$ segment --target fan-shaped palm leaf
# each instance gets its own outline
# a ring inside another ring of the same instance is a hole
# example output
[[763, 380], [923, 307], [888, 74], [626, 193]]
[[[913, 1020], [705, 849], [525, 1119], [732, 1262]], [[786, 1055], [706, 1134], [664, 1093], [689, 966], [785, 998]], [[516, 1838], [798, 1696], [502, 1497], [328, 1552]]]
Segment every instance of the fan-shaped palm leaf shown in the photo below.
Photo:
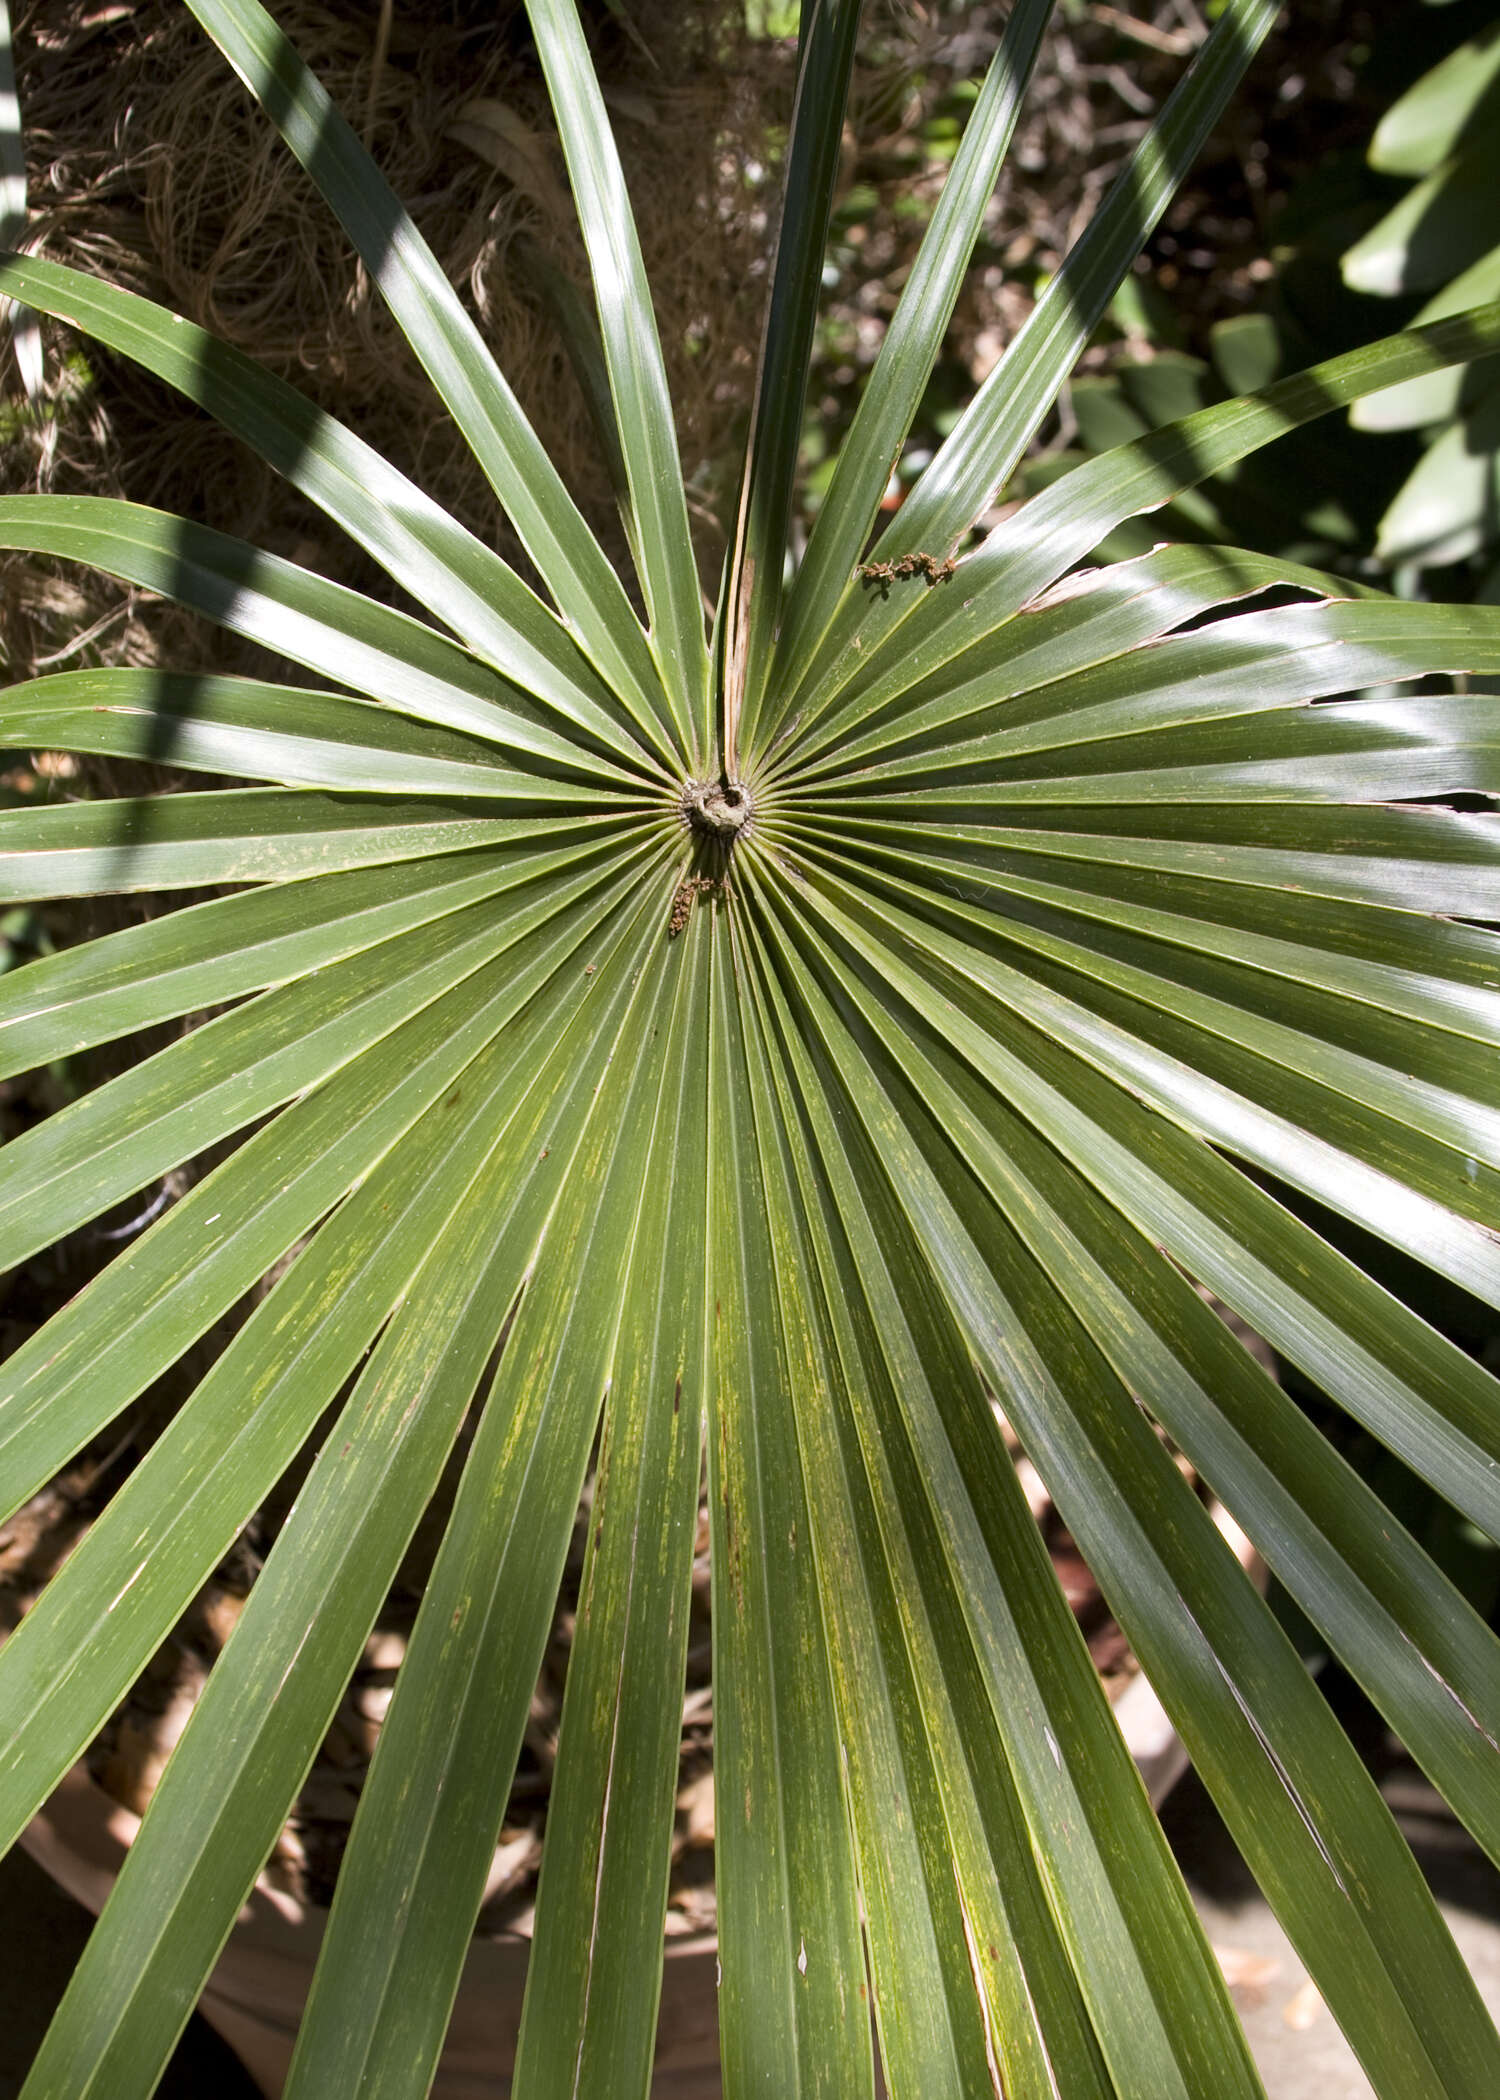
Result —
[[862, 571], [856, 565], [959, 288], [1047, 9], [1019, 1], [799, 574], [781, 573], [811, 321], [858, 9], [806, 0], [787, 222], [714, 685], [657, 340], [619, 168], [569, 0], [532, 5], [589, 251], [648, 627], [641, 625], [416, 231], [256, 0], [192, 4], [326, 192], [489, 476], [551, 605], [343, 428], [175, 316], [38, 260], [0, 264], [0, 292], [90, 331], [216, 413], [421, 599], [431, 626], [186, 521], [87, 499], [0, 499], [0, 543], [88, 561], [209, 615], [309, 669], [316, 687], [108, 670], [30, 680], [0, 701], [8, 742], [161, 760], [256, 785], [0, 815], [5, 894], [232, 889], [0, 979], [0, 1054], [10, 1072], [212, 1005], [224, 1010], [6, 1149], [0, 1259], [11, 1264], [212, 1146], [220, 1162], [11, 1358], [0, 1379], [4, 1504], [14, 1509], [279, 1263], [278, 1278], [0, 1655], [0, 1820], [12, 1838], [88, 1741], [288, 1464], [312, 1443], [308, 1478], [169, 1768], [25, 2090], [66, 2100], [148, 2093], [295, 1795], [466, 1416], [478, 1422], [352, 1836], [288, 2089], [295, 2095], [420, 2095], [430, 2082], [488, 1871], [595, 1439], [597, 1478], [515, 2084], [527, 2096], [649, 2087], [700, 1465], [709, 1475], [725, 2091], [870, 2095], [873, 2031], [894, 2094], [1254, 2094], [1245, 2042], [1013, 1475], [996, 1405], [1022, 1438], [1250, 1860], [1382, 2095], [1490, 2097], [1500, 2086], [1500, 2044], [1395, 1825], [1312, 1681], [1157, 1432], [1184, 1452], [1485, 1846], [1500, 1858], [1500, 1676], [1494, 1639], [1413, 1539], [1204, 1303], [1204, 1285], [1489, 1535], [1500, 1539], [1500, 1423], [1494, 1380], [1353, 1262], [1317, 1220], [1341, 1216], [1500, 1305], [1500, 944], [1500, 849], [1492, 817], [1430, 805], [1500, 789], [1498, 703], [1431, 674], [1500, 675], [1500, 614], [1406, 604], [1232, 549], [1192, 547], [1080, 572], [1105, 532], [1313, 415], [1500, 347], [1496, 307], [1389, 340], [1092, 461], [967, 549], [967, 539], [1271, 20], [1269, 0], [1234, 0], [1116, 192]]

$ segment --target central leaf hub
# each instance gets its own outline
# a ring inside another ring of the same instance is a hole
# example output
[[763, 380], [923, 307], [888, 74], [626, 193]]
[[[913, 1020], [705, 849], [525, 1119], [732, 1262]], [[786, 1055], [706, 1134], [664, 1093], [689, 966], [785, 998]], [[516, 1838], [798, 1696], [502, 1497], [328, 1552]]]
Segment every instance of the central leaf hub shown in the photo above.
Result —
[[691, 828], [704, 836], [729, 843], [751, 823], [754, 803], [747, 788], [738, 782], [721, 780], [685, 783], [682, 796], [682, 813]]

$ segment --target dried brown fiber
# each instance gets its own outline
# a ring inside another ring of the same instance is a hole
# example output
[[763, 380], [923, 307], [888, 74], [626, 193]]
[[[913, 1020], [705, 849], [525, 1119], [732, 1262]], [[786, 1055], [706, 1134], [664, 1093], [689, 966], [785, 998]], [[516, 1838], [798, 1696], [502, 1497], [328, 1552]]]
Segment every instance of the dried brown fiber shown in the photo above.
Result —
[[[327, 207], [180, 0], [37, 0], [17, 21], [19, 84], [30, 167], [31, 241], [41, 252], [159, 300], [236, 344], [340, 417], [485, 538], [518, 558], [487, 485]], [[377, 72], [377, 9], [294, 3], [277, 18], [371, 149], [462, 295], [589, 520], [609, 545], [623, 549], [612, 487], [581, 391], [536, 284], [535, 257], [586, 287], [586, 269], [553, 122], [519, 1], [419, 0], [396, 11]], [[764, 291], [767, 185], [753, 177], [765, 125], [791, 93], [788, 48], [742, 39], [739, 10], [691, 0], [653, 0], [632, 36], [602, 4], [587, 10], [626, 168], [663, 341], [688, 476], [715, 572], [714, 526], [739, 440]], [[12, 425], [4, 445], [5, 486], [126, 495], [211, 523], [367, 588], [381, 588], [331, 528], [288, 496], [249, 453], [159, 385], [90, 347], [67, 344], [49, 328], [49, 383], [62, 408], [41, 429]], [[68, 584], [30, 560], [9, 581], [8, 653], [15, 672], [123, 597], [109, 584]], [[100, 643], [115, 662], [151, 651], [120, 614]]]

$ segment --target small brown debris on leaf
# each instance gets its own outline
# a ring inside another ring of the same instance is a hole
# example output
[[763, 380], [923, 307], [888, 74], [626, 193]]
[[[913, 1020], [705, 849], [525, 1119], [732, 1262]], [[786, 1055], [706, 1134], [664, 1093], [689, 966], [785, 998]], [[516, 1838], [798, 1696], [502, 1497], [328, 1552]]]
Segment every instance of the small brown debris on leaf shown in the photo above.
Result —
[[956, 573], [957, 561], [951, 557], [941, 560], [926, 551], [918, 551], [900, 557], [892, 562], [876, 561], [859, 565], [854, 573], [862, 579], [880, 585], [883, 596], [893, 581], [904, 581], [920, 575], [930, 588], [951, 578]]
[[668, 938], [676, 938], [685, 928], [691, 914], [694, 898], [699, 895], [717, 895], [727, 897], [730, 893], [727, 881], [719, 880], [706, 876], [689, 876], [682, 881], [674, 895], [668, 926]]

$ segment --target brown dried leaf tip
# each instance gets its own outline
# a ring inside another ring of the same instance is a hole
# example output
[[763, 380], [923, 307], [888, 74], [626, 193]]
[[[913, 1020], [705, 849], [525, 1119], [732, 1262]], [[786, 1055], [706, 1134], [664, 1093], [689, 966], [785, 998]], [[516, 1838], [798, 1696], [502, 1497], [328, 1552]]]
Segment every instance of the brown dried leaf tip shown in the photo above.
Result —
[[859, 578], [880, 585], [882, 596], [887, 593], [891, 582], [908, 580], [919, 575], [924, 578], [929, 588], [952, 577], [956, 573], [957, 561], [951, 557], [941, 560], [923, 550], [902, 556], [893, 562], [876, 561], [859, 565], [855, 572]]

